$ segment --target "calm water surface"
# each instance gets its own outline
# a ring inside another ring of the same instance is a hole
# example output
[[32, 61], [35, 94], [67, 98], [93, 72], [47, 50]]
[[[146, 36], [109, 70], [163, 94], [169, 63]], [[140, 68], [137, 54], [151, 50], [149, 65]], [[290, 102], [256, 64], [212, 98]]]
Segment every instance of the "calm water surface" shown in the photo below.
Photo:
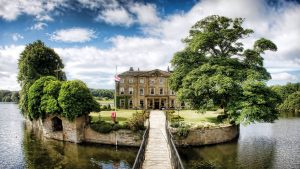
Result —
[[24, 124], [22, 115], [19, 113], [18, 105], [10, 103], [0, 103], [0, 169], [23, 168], [38, 169], [51, 168], [82, 169], [87, 168], [91, 169], [95, 168], [110, 169], [127, 169], [132, 167], [138, 150], [137, 148], [125, 148], [118, 147], [117, 152], [115, 146], [105, 146], [97, 144], [85, 144], [81, 145], [48, 139], [40, 136], [40, 133], [27, 129]]
[[225, 168], [234, 169], [238, 168], [253, 169], [273, 168], [284, 169], [300, 169], [300, 120], [299, 115], [289, 115], [291, 116], [282, 117], [274, 123], [264, 123], [254, 124], [247, 126], [240, 126], [240, 135], [238, 139], [229, 143], [193, 148], [183, 148], [179, 150], [180, 155], [187, 169], [218, 168]]

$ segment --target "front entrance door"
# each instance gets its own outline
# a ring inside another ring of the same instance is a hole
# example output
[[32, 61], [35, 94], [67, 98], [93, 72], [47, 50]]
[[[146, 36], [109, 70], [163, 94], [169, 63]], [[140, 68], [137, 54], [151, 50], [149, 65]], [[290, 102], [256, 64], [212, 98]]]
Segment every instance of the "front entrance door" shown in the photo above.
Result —
[[155, 101], [154, 108], [155, 109], [159, 109], [159, 101]]

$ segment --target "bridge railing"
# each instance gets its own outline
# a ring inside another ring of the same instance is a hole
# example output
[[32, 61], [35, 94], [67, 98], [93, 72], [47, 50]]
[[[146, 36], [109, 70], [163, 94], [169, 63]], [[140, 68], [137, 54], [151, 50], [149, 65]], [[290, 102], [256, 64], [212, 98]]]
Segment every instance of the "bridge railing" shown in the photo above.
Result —
[[145, 151], [148, 140], [149, 134], [150, 122], [148, 118], [148, 124], [147, 128], [144, 133], [143, 135], [143, 139], [141, 144], [137, 155], [133, 166], [132, 169], [141, 169], [142, 167], [145, 156]]
[[173, 140], [173, 136], [170, 131], [168, 127], [168, 121], [166, 118], [166, 123], [165, 127], [167, 135], [168, 144], [170, 148], [171, 154], [171, 161], [173, 169], [185, 169], [182, 162], [179, 154]]

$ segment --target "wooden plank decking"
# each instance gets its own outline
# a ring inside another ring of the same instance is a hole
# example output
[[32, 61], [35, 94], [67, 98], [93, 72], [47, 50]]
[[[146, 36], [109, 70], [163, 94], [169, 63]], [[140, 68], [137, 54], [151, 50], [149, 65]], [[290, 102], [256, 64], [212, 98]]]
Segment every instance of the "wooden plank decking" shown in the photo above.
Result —
[[143, 169], [172, 169], [171, 164], [171, 160], [169, 147], [165, 128], [166, 118], [164, 112], [160, 111], [151, 111], [150, 114], [150, 123], [149, 138], [147, 146], [146, 145], [145, 159], [143, 163]]

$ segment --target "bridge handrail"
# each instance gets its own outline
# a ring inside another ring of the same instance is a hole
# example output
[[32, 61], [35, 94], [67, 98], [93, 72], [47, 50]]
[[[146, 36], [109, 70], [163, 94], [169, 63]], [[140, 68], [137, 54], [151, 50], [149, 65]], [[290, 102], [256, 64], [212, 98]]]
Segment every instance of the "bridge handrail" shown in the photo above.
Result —
[[135, 159], [134, 165], [133, 165], [132, 169], [141, 169], [142, 167], [143, 162], [145, 157], [145, 151], [146, 145], [148, 141], [149, 131], [150, 125], [150, 121], [148, 118], [148, 124], [147, 128], [144, 133], [143, 135], [143, 139], [141, 144], [137, 155]]
[[[165, 127], [167, 135], [167, 138], [171, 153], [171, 159], [172, 167], [175, 169], [185, 169], [182, 162], [179, 154], [175, 145], [173, 141], [173, 136], [170, 131], [168, 127], [168, 120], [166, 119], [166, 123]], [[167, 117], [166, 113], [165, 112], [166, 117]]]

